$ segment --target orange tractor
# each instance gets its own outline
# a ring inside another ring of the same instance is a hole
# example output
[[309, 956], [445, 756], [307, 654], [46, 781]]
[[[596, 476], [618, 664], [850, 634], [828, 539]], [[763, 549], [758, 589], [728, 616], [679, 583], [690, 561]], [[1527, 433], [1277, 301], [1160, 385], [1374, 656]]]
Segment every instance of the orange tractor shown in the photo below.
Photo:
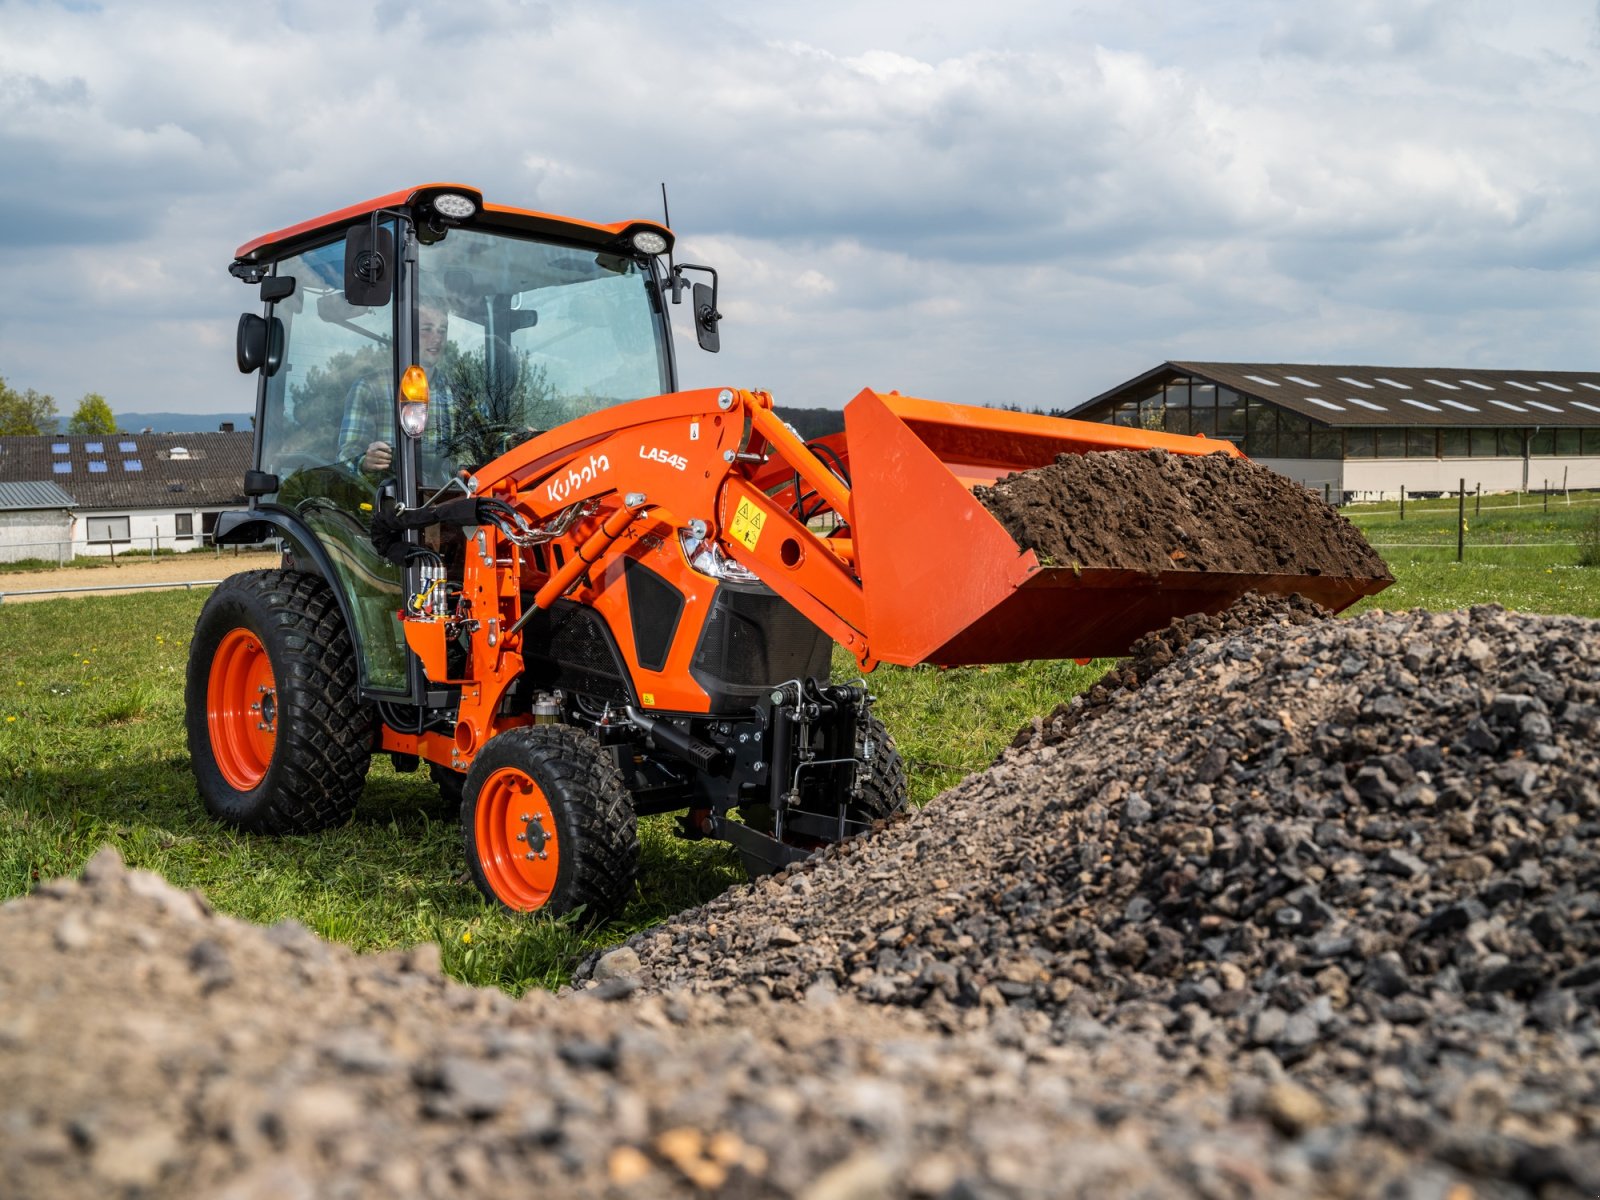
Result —
[[236, 575], [217, 588], [198, 619], [187, 678], [188, 738], [200, 794], [211, 813], [248, 831], [300, 833], [341, 823], [353, 813], [373, 753], [386, 752], [403, 772], [423, 765], [460, 806], [468, 869], [485, 896], [511, 909], [613, 915], [631, 896], [638, 857], [637, 815], [681, 811], [684, 835], [730, 841], [753, 872], [774, 869], [865, 828], [905, 805], [905, 770], [863, 680], [830, 678], [835, 641], [867, 672], [878, 662], [951, 665], [1113, 654], [1178, 614], [1221, 609], [1247, 590], [1300, 591], [1336, 609], [1374, 588], [1360, 580], [1051, 568], [1017, 544], [971, 494], [972, 485], [1049, 463], [1061, 452], [1157, 447], [1184, 454], [1232, 449], [1217, 442], [864, 392], [844, 408], [845, 433], [807, 443], [776, 415], [769, 394], [730, 387], [679, 392], [667, 307], [689, 291], [700, 345], [718, 348], [716, 273], [671, 259], [672, 231], [652, 220], [599, 224], [485, 203], [476, 189], [438, 183], [397, 192], [259, 238], [240, 247], [230, 272], [259, 289], [264, 309], [240, 317], [237, 365], [258, 378], [249, 507], [218, 519], [220, 544], [282, 539], [282, 569]]

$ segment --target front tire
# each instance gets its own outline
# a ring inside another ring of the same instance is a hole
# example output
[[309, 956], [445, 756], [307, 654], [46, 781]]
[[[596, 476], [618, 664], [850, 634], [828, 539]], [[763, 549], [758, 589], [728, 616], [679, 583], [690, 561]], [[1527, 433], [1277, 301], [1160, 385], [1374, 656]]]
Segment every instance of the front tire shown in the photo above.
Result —
[[200, 795], [210, 814], [248, 832], [282, 834], [311, 832], [345, 823], [354, 811], [370, 762], [375, 717], [358, 699], [359, 678], [351, 640], [332, 592], [321, 578], [300, 572], [277, 570], [238, 573], [223, 581], [203, 606], [191, 646], [186, 682], [186, 725], [191, 761]]
[[636, 819], [630, 796], [612, 759], [594, 738], [574, 727], [552, 724], [513, 729], [492, 737], [475, 759], [463, 785], [462, 824], [467, 863], [472, 879], [487, 899], [514, 912], [540, 911], [559, 916], [583, 908], [585, 924], [599, 924], [618, 914], [633, 895], [639, 856]]

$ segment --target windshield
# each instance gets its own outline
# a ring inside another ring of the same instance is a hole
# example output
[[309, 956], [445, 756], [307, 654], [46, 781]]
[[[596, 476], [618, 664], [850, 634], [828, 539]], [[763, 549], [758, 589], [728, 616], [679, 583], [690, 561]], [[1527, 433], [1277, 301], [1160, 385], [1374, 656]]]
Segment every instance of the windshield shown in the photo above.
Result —
[[430, 378], [429, 426], [421, 442], [423, 481], [441, 481], [459, 468], [475, 469], [530, 435], [605, 407], [671, 390], [664, 321], [645, 264], [629, 256], [456, 228], [442, 240], [421, 247], [417, 288], [419, 361]]

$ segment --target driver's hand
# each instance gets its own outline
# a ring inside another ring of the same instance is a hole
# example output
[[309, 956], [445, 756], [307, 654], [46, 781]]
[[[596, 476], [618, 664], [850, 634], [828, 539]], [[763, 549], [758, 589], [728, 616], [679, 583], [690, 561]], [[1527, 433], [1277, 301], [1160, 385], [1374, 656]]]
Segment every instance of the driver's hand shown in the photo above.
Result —
[[369, 444], [361, 460], [361, 466], [364, 471], [376, 473], [387, 470], [390, 466], [392, 461], [392, 448], [390, 444], [384, 441], [378, 440]]

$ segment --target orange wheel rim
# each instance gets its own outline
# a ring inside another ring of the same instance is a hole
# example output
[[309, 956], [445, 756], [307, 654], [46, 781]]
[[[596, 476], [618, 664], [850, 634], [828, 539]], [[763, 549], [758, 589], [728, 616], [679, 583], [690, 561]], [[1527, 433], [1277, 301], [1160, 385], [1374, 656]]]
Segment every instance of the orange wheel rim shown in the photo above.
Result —
[[480, 787], [474, 815], [476, 845], [481, 867], [492, 891], [508, 908], [529, 912], [546, 904], [554, 890], [559, 866], [559, 852], [553, 811], [542, 789], [525, 771], [507, 766], [492, 773]]
[[278, 712], [274, 675], [264, 645], [254, 633], [238, 627], [224, 636], [212, 661], [207, 690], [208, 722], [212, 750], [219, 770], [230, 785], [241, 791], [250, 791], [260, 784], [270, 764], [276, 741]]

